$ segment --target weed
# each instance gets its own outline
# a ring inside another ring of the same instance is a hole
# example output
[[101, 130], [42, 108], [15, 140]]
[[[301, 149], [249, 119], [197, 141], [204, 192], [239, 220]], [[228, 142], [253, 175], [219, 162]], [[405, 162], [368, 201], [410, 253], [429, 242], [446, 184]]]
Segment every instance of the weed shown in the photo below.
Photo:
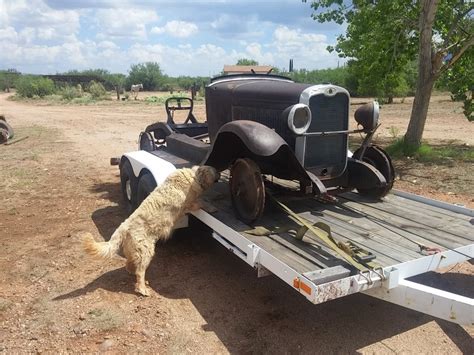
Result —
[[398, 136], [400, 132], [400, 129], [399, 128], [394, 126], [390, 126], [389, 129], [388, 127], [389, 133], [393, 139], [396, 139]]
[[401, 158], [405, 156], [412, 157], [421, 162], [441, 162], [445, 160], [455, 160], [469, 162], [474, 162], [474, 148], [466, 145], [457, 145], [431, 146], [424, 143], [418, 147], [408, 144], [402, 139], [398, 139], [385, 149], [392, 158]]

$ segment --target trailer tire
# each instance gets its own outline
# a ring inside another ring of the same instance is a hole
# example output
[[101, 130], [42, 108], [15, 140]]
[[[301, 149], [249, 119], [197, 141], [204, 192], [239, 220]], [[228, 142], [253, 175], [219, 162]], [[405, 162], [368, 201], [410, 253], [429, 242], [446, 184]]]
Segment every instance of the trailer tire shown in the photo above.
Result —
[[120, 169], [121, 189], [124, 202], [127, 213], [130, 214], [136, 209], [136, 185], [135, 181], [136, 179], [134, 175], [132, 167], [129, 161], [125, 160], [121, 166]]
[[150, 173], [144, 173], [139, 180], [138, 184], [137, 193], [137, 207], [139, 206], [157, 186], [157, 184], [152, 174]]

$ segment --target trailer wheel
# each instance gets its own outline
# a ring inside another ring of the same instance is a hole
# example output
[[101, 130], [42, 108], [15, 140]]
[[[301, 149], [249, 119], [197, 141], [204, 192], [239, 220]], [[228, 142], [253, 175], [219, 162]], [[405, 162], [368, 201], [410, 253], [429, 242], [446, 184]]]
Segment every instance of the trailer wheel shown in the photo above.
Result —
[[[358, 189], [359, 194], [372, 198], [378, 199], [385, 196], [392, 188], [394, 183], [395, 177], [395, 171], [390, 158], [386, 152], [378, 146], [372, 145], [367, 148], [363, 157], [362, 160], [376, 168], [385, 178], [387, 185], [383, 187], [372, 189]], [[353, 154], [358, 157], [358, 150]]]
[[140, 206], [141, 204], [155, 188], [156, 188], [157, 184], [154, 178], [151, 173], [145, 173], [139, 180], [138, 184], [137, 193], [137, 206]]
[[128, 214], [130, 214], [135, 210], [136, 206], [136, 187], [134, 183], [135, 178], [132, 167], [129, 161], [125, 160], [120, 169], [121, 188], [122, 194], [126, 209]]

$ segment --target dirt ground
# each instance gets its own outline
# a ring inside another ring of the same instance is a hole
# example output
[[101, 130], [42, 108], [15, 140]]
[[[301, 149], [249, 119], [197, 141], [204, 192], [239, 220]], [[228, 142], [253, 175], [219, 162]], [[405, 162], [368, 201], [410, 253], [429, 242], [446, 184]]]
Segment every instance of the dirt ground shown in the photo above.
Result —
[[[79, 242], [82, 231], [91, 231], [99, 238], [107, 239], [126, 216], [121, 202], [118, 169], [109, 165], [109, 158], [136, 149], [138, 133], [149, 123], [166, 118], [162, 107], [138, 102], [109, 102], [85, 106], [9, 101], [6, 94], [0, 94], [0, 112], [6, 115], [18, 138], [29, 137], [15, 144], [0, 147], [0, 353], [40, 353], [109, 351], [115, 353], [464, 353], [472, 353], [474, 327], [462, 327], [359, 294], [314, 306], [274, 276], [257, 279], [255, 271], [202, 233], [179, 233], [168, 243], [157, 246], [157, 255], [148, 271], [150, 286], [157, 292], [147, 299], [133, 293], [133, 279], [125, 272], [123, 259], [96, 261], [84, 255]], [[451, 202], [473, 206], [474, 164], [433, 166], [428, 168], [406, 160], [396, 187]], [[460, 108], [446, 97], [434, 97], [425, 137], [434, 143], [474, 144], [474, 126], [463, 118]], [[383, 126], [377, 139], [383, 140], [402, 133], [408, 122], [410, 103], [409, 98], [404, 102], [382, 107]], [[457, 288], [473, 297], [472, 282], [461, 276], [474, 273], [472, 264], [463, 263], [435, 276], [439, 282]], [[202, 102], [195, 107], [198, 118], [205, 119]]]

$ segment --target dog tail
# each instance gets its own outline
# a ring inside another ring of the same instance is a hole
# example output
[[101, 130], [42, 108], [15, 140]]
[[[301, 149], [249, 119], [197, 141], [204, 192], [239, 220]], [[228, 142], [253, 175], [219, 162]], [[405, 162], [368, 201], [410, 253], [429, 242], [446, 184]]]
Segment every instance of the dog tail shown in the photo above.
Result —
[[114, 233], [111, 238], [108, 242], [99, 242], [95, 241], [93, 235], [90, 233], [85, 233], [83, 237], [83, 246], [85, 251], [90, 255], [105, 258], [110, 258], [115, 255], [118, 251], [121, 245], [122, 241], [120, 235]]

